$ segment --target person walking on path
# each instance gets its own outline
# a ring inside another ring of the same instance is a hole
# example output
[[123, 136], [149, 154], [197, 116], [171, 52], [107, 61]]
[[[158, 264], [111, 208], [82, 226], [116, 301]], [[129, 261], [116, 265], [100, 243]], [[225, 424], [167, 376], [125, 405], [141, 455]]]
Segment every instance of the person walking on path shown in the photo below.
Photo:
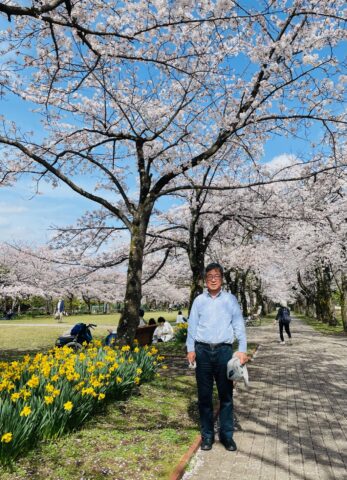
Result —
[[291, 319], [290, 315], [290, 311], [288, 307], [286, 302], [282, 302], [279, 308], [276, 316], [276, 320], [279, 322], [279, 326], [280, 342], [283, 346], [285, 344], [283, 332], [284, 328], [286, 332], [291, 343], [292, 334], [291, 336], [290, 325]]
[[57, 306], [56, 317], [56, 318], [58, 321], [58, 323], [61, 323], [63, 321], [63, 317], [65, 309], [64, 299], [59, 299]]
[[220, 405], [220, 411], [219, 415], [220, 423], [219, 439], [228, 451], [233, 451], [237, 448], [233, 436], [234, 427], [233, 422], [233, 384], [227, 378], [227, 364], [233, 355], [233, 344], [235, 337], [238, 341], [239, 350], [236, 354], [243, 365], [247, 360], [247, 345], [244, 321], [239, 305], [235, 297], [230, 293], [222, 290], [223, 274], [223, 267], [217, 263], [211, 263], [206, 267], [205, 276], [207, 290], [194, 300], [188, 320], [187, 347], [187, 358], [190, 365], [196, 364], [196, 376], [202, 440], [201, 450], [211, 450], [214, 439], [214, 427], [212, 393], [214, 380], [217, 386]]

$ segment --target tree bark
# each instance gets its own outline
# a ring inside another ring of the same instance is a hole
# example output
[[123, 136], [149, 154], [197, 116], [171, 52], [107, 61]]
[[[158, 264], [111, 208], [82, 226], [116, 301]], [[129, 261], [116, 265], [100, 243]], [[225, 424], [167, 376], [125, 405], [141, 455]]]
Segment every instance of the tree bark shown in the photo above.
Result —
[[347, 332], [347, 276], [343, 274], [342, 277], [340, 297], [341, 317], [343, 328], [344, 331]]
[[246, 293], [247, 285], [247, 279], [249, 271], [250, 270], [246, 270], [248, 271], [242, 272], [241, 278], [240, 289], [240, 299], [242, 311], [244, 318], [248, 317], [248, 305]]
[[233, 271], [234, 270], [230, 269], [225, 271], [225, 277], [227, 285], [228, 290], [238, 299], [239, 299], [239, 280], [240, 276], [239, 275], [239, 271], [237, 270], [234, 271], [234, 280], [233, 280], [231, 275]]
[[192, 282], [191, 286], [189, 304], [188, 311], [190, 312], [193, 302], [196, 297], [203, 292], [204, 284], [204, 272], [205, 252], [206, 252], [204, 240], [204, 232], [202, 227], [199, 227], [196, 232], [194, 238], [190, 238], [188, 254], [192, 275]]
[[331, 281], [331, 274], [330, 270], [328, 266], [324, 266], [316, 269], [317, 287], [316, 310], [317, 314], [317, 318], [325, 323], [327, 323], [331, 326], [336, 326], [336, 320], [334, 315], [334, 311], [332, 302]]
[[134, 215], [131, 230], [131, 235], [126, 290], [123, 307], [119, 324], [117, 329], [117, 333], [121, 343], [132, 344], [136, 334], [136, 330], [139, 324], [139, 310], [141, 306], [142, 290], [142, 277], [144, 249], [148, 224], [151, 215], [152, 205], [141, 206]]

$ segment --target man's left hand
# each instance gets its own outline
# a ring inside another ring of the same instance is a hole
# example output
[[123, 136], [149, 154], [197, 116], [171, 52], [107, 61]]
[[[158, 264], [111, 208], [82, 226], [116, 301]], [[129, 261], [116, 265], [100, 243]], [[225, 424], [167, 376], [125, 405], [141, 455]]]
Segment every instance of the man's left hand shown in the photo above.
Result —
[[237, 356], [239, 358], [240, 362], [242, 365], [246, 363], [248, 361], [248, 357], [246, 353], [237, 351], [236, 353], [235, 351], [235, 356]]

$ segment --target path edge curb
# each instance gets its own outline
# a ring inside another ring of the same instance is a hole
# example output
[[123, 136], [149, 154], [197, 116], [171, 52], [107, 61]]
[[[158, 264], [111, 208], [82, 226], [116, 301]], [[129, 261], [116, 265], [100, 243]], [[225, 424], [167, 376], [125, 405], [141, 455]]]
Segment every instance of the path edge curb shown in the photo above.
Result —
[[185, 472], [186, 467], [191, 459], [198, 449], [201, 443], [201, 438], [200, 434], [198, 434], [195, 439], [194, 441], [188, 450], [181, 458], [178, 464], [170, 475], [169, 480], [180, 480], [183, 476]]

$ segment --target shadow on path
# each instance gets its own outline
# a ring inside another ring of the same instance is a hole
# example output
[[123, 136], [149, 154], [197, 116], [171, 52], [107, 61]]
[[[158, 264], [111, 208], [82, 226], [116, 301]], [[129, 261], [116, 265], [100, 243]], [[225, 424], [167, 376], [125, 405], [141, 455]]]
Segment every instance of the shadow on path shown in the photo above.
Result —
[[254, 362], [249, 365], [249, 371], [251, 384], [248, 390], [240, 386], [235, 397], [235, 409], [241, 429], [234, 433], [238, 448], [236, 453], [227, 452], [219, 443], [209, 452], [197, 452], [194, 470], [185, 474], [184, 479], [194, 479], [205, 480], [215, 478], [223, 480], [338, 480], [347, 479], [347, 387], [346, 382], [347, 360], [347, 338], [322, 335], [295, 319], [293, 327], [293, 345], [280, 345], [276, 342], [277, 328], [267, 326], [250, 329], [249, 340], [260, 343], [260, 347]]

